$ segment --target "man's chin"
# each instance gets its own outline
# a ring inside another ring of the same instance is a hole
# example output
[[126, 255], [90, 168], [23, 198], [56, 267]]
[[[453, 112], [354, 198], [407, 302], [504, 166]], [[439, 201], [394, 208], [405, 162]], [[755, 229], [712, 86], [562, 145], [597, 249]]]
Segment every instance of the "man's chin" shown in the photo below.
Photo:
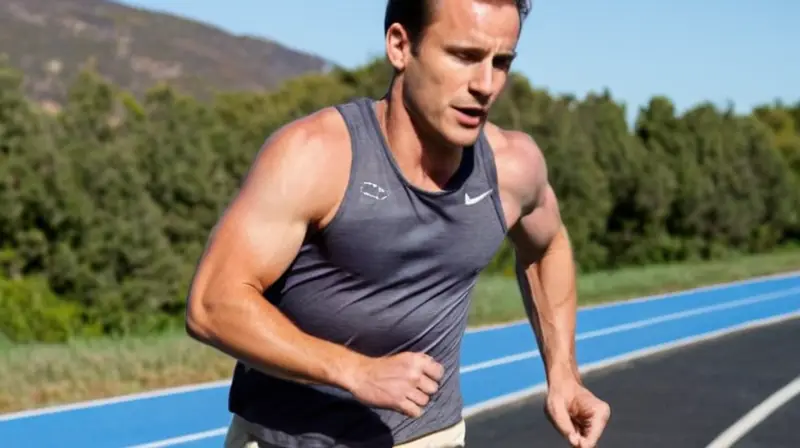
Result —
[[446, 137], [454, 146], [467, 147], [474, 145], [478, 140], [482, 127], [472, 128], [465, 128], [460, 126], [455, 129], [451, 130]]

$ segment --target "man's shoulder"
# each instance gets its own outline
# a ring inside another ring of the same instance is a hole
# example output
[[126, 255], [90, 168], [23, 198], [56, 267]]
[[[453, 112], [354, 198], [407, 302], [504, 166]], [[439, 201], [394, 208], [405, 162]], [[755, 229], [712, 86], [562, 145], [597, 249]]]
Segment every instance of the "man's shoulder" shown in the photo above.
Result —
[[273, 201], [286, 201], [305, 204], [301, 207], [312, 221], [324, 222], [338, 205], [343, 195], [349, 176], [352, 161], [349, 132], [342, 116], [334, 107], [326, 107], [286, 123], [270, 135], [259, 150], [244, 183], [243, 196], [251, 201]]
[[351, 159], [350, 150], [351, 146], [349, 131], [341, 114], [333, 107], [326, 107], [283, 124], [268, 137], [258, 152], [253, 163], [253, 170], [265, 165], [272, 170], [278, 169], [284, 173], [288, 172], [300, 178], [307, 178], [310, 183], [324, 183], [323, 178], [336, 177], [337, 173], [349, 173]]
[[544, 155], [532, 136], [524, 132], [505, 129], [488, 122], [484, 130], [488, 142], [493, 152], [501, 188], [512, 193], [524, 203], [531, 202], [538, 193], [541, 186], [547, 182], [547, 169]]
[[530, 134], [521, 131], [505, 129], [492, 123], [487, 123], [484, 130], [487, 139], [493, 151], [496, 158], [504, 159], [508, 159], [516, 164], [521, 164], [521, 168], [537, 168], [545, 162], [543, 154], [539, 146]]
[[350, 135], [344, 119], [335, 106], [329, 106], [290, 121], [278, 128], [265, 142], [262, 149], [272, 151], [287, 151], [300, 156], [321, 157], [326, 160], [330, 157], [337, 158], [343, 155], [341, 151], [350, 149]]

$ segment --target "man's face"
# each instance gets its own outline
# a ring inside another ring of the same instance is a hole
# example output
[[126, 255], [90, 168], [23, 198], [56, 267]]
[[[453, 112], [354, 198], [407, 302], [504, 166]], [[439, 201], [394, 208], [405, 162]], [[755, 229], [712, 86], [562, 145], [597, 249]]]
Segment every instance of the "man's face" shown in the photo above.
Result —
[[403, 82], [404, 101], [414, 121], [423, 126], [423, 132], [434, 132], [451, 144], [467, 146], [475, 142], [490, 108], [505, 85], [511, 63], [514, 57], [520, 29], [520, 19], [514, 2], [507, 0], [435, 0], [431, 22], [420, 41], [417, 55], [412, 55], [409, 47], [404, 53]]

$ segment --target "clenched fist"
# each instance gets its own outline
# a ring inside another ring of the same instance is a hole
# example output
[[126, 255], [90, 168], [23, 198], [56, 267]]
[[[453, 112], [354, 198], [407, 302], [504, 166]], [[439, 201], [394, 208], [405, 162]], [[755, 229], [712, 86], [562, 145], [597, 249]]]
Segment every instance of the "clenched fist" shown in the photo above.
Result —
[[444, 372], [444, 368], [431, 357], [422, 353], [406, 352], [390, 356], [377, 358], [367, 358], [361, 361], [354, 371], [350, 391], [357, 399], [369, 405], [396, 410], [414, 418], [422, 416], [422, 410], [428, 403], [431, 395], [437, 391]]
[[611, 416], [611, 409], [608, 404], [594, 395], [577, 381], [571, 380], [564, 381], [554, 381], [549, 390], [544, 410], [554, 427], [561, 432], [570, 443], [570, 446], [577, 448], [595, 448]]

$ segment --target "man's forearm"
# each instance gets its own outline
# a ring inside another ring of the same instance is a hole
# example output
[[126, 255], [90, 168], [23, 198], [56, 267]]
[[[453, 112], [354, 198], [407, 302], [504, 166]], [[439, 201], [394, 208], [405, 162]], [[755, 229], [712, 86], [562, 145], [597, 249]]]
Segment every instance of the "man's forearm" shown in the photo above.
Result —
[[252, 368], [277, 377], [301, 383], [315, 383], [331, 385], [347, 389], [352, 386], [352, 374], [357, 364], [365, 357], [340, 345], [316, 338], [305, 333], [253, 290], [252, 297], [241, 297], [230, 300], [219, 300], [211, 306], [199, 306], [187, 314], [187, 327], [192, 337], [221, 351], [241, 361]]
[[575, 336], [577, 301], [575, 262], [566, 231], [562, 229], [539, 261], [534, 264], [518, 263], [517, 274], [518, 280], [528, 314], [536, 336], [540, 352], [544, 362], [548, 383], [555, 377], [561, 378], [565, 375], [572, 375], [576, 380], [580, 380], [575, 354]]

